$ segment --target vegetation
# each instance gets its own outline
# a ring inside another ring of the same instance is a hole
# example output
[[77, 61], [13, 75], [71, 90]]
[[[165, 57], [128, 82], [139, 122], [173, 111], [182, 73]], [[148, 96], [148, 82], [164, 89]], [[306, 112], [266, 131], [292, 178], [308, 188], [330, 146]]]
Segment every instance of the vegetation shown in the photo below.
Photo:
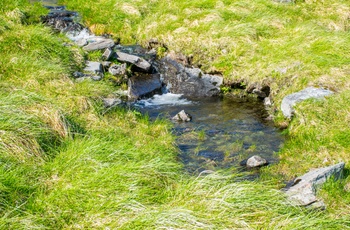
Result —
[[[241, 175], [233, 170], [191, 177], [185, 174], [176, 158], [177, 151], [173, 144], [175, 139], [169, 132], [170, 125], [164, 120], [150, 121], [136, 112], [119, 108], [106, 111], [100, 100], [117, 90], [109, 81], [94, 82], [90, 81], [75, 82], [70, 76], [73, 71], [82, 67], [84, 60], [82, 51], [76, 47], [62, 45], [70, 41], [40, 24], [40, 15], [47, 13], [39, 4], [31, 4], [26, 0], [1, 0], [0, 5], [0, 229], [87, 229], [119, 228], [124, 229], [224, 229], [237, 228], [256, 229], [345, 229], [350, 227], [349, 207], [350, 195], [343, 189], [349, 178], [336, 182], [328, 182], [320, 192], [328, 207], [326, 211], [310, 210], [292, 206], [279, 190], [284, 181], [311, 168], [343, 161], [349, 164], [349, 105], [350, 93], [347, 89], [349, 65], [348, 15], [349, 7], [346, 1], [317, 1], [283, 5], [266, 0], [254, 1], [151, 1], [120, 1], [103, 0], [96, 2], [77, 0], [64, 2], [71, 8], [82, 12], [84, 19], [95, 32], [111, 32], [126, 42], [144, 42], [155, 36], [175, 51], [194, 54], [195, 62], [200, 62], [206, 70], [213, 68], [224, 72], [228, 80], [244, 79], [247, 83], [266, 80], [270, 81], [276, 107], [284, 95], [310, 85], [321, 85], [337, 90], [337, 95], [326, 100], [314, 102], [308, 101], [298, 105], [296, 118], [292, 120], [287, 132], [291, 138], [280, 153], [282, 163], [265, 169], [262, 180], [238, 182]], [[279, 72], [277, 68], [287, 68], [287, 73]]]

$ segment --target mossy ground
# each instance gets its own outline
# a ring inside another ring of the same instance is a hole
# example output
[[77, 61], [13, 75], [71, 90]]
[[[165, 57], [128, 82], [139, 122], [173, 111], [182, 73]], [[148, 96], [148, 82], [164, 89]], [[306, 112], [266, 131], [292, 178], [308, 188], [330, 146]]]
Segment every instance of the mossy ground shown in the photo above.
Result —
[[[47, 13], [39, 4], [31, 5], [25, 0], [1, 0], [0, 8], [0, 228], [5, 229], [103, 229], [108, 228], [139, 229], [345, 229], [350, 227], [349, 207], [350, 195], [343, 189], [349, 178], [335, 182], [328, 182], [320, 192], [328, 207], [326, 211], [310, 210], [292, 206], [279, 190], [284, 181], [309, 169], [342, 161], [349, 162], [349, 101], [350, 93], [347, 89], [349, 69], [348, 13], [349, 7], [346, 1], [317, 1], [283, 5], [268, 1], [156, 1], [107, 1], [91, 2], [80, 0], [65, 2], [72, 9], [79, 10], [90, 27], [97, 32], [110, 32], [130, 43], [137, 41], [144, 43], [150, 38], [156, 37], [176, 51], [194, 55], [195, 61], [202, 64], [205, 69], [215, 68], [223, 72], [228, 80], [244, 79], [248, 82], [270, 80], [276, 108], [283, 96], [309, 85], [321, 85], [338, 90], [336, 95], [324, 101], [307, 101], [297, 106], [297, 115], [287, 131], [289, 139], [280, 154], [281, 164], [264, 169], [262, 181], [250, 182], [236, 182], [239, 175], [234, 170], [216, 173], [195, 178], [185, 174], [176, 158], [177, 151], [173, 144], [175, 139], [169, 132], [170, 124], [161, 120], [152, 123], [137, 112], [121, 109], [104, 110], [101, 99], [117, 90], [109, 81], [94, 82], [90, 81], [76, 82], [70, 76], [73, 71], [81, 68], [84, 60], [82, 51], [75, 47], [62, 45], [70, 41], [40, 24], [40, 15]], [[286, 73], [279, 73], [275, 68], [288, 68]]]

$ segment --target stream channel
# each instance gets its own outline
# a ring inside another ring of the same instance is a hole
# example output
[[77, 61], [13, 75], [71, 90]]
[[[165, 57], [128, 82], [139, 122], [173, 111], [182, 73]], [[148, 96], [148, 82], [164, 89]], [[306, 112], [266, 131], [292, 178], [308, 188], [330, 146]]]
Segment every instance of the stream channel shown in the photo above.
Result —
[[[268, 115], [261, 100], [249, 97], [241, 98], [231, 96], [227, 96], [192, 98], [184, 98], [179, 94], [165, 93], [161, 95], [155, 95], [151, 98], [140, 100], [130, 106], [142, 113], [148, 115], [151, 120], [159, 118], [170, 120], [173, 122], [173, 133], [177, 136], [176, 143], [179, 149], [179, 159], [184, 165], [187, 172], [196, 175], [206, 170], [214, 171], [223, 169], [236, 168], [240, 171], [246, 171], [245, 160], [254, 155], [258, 155], [267, 160], [269, 164], [278, 163], [278, 157], [275, 153], [279, 151], [284, 141], [284, 137], [277, 128], [275, 128], [272, 121], [266, 121]], [[180, 110], [184, 110], [193, 117], [190, 122], [181, 122], [173, 121], [172, 117], [176, 115]], [[30, 0], [30, 2], [40, 2], [46, 6], [57, 6], [57, 0]]]

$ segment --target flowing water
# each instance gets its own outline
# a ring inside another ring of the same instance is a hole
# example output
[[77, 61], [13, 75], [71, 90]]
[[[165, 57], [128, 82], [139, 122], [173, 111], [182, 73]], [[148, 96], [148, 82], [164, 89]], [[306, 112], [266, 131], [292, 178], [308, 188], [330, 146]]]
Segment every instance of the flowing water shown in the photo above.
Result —
[[245, 99], [229, 97], [220, 98], [194, 99], [190, 100], [174, 94], [162, 94], [146, 100], [141, 100], [137, 104], [142, 113], [147, 113], [152, 120], [159, 117], [171, 120], [179, 111], [184, 110], [193, 117], [191, 122], [177, 122], [173, 121], [174, 125], [173, 131], [177, 136], [177, 142], [180, 152], [179, 156], [185, 167], [191, 173], [199, 173], [205, 170], [214, 170], [234, 167], [244, 169], [241, 166], [248, 157], [255, 155], [259, 155], [268, 160], [269, 163], [277, 163], [277, 158], [274, 153], [278, 151], [282, 144], [284, 139], [280, 132], [273, 125], [273, 123], [265, 119], [267, 115], [263, 104], [257, 99]]
[[[134, 104], [141, 112], [149, 115], [150, 119], [163, 118], [171, 120], [179, 111], [184, 110], [192, 116], [191, 122], [177, 122], [173, 121], [174, 125], [173, 132], [177, 137], [177, 143], [179, 150], [179, 158], [188, 172], [196, 174], [208, 170], [215, 170], [229, 168], [233, 167], [245, 170], [244, 165], [245, 160], [251, 156], [255, 155], [259, 155], [264, 158], [270, 163], [276, 163], [278, 158], [275, 154], [279, 149], [283, 143], [284, 139], [280, 132], [274, 127], [272, 122], [265, 120], [267, 114], [263, 104], [258, 99], [254, 99], [227, 97], [218, 97], [202, 99], [196, 99], [184, 98], [180, 95], [168, 93], [160, 95], [156, 95], [151, 98], [139, 101]], [[85, 29], [76, 34], [66, 34], [72, 41], [92, 36], [88, 30]], [[132, 53], [141, 56], [146, 53], [142, 50], [137, 53], [138, 46], [122, 46], [123, 52]], [[57, 0], [29, 0], [32, 2], [41, 2], [46, 6], [57, 6]]]

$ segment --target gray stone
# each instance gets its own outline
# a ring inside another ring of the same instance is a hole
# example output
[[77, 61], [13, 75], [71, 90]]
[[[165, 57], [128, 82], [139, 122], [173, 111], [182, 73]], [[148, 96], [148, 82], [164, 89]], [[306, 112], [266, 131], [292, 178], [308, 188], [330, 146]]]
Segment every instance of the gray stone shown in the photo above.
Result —
[[111, 66], [110, 67], [108, 71], [114, 76], [116, 76], [125, 75], [126, 73], [126, 67], [127, 67], [125, 63], [123, 64], [114, 64]]
[[316, 190], [323, 184], [331, 177], [334, 177], [334, 179], [339, 179], [342, 175], [343, 170], [345, 165], [343, 162], [332, 166], [316, 169], [311, 171], [307, 173], [302, 176], [295, 179], [293, 185], [287, 189], [286, 188], [286, 193], [288, 197], [291, 201], [297, 205], [303, 206], [307, 206], [312, 204], [315, 207], [322, 208], [320, 207], [324, 206], [323, 202], [316, 197]]
[[215, 96], [220, 93], [220, 86], [223, 82], [223, 77], [216, 75], [203, 74], [200, 69], [196, 68], [186, 68], [181, 64], [176, 61], [167, 57], [160, 60], [158, 68], [159, 72], [160, 72], [162, 81], [167, 85], [169, 92], [177, 94], [183, 94], [184, 96], [195, 97], [206, 97]]
[[82, 38], [76, 41], [77, 46], [82, 47], [88, 44], [88, 41], [86, 39]]
[[128, 79], [128, 95], [130, 99], [134, 99], [134, 100], [147, 96], [151, 96], [156, 93], [161, 93], [162, 83], [160, 80], [159, 74], [140, 74], [142, 75], [134, 76]]
[[246, 165], [247, 167], [251, 168], [263, 166], [267, 164], [268, 162], [263, 158], [257, 155], [255, 155], [251, 157], [247, 160]]
[[187, 122], [191, 121], [192, 117], [183, 110], [181, 111], [172, 118], [173, 120], [178, 121], [182, 121]]
[[106, 49], [102, 55], [102, 59], [106, 61], [110, 60], [113, 56], [114, 55], [114, 51], [110, 48], [106, 48]]
[[100, 37], [96, 37], [92, 40], [93, 41], [89, 40], [89, 44], [83, 47], [84, 50], [89, 51], [100, 50], [113, 47], [115, 44], [113, 40], [111, 39]]
[[105, 70], [108, 70], [112, 63], [113, 62], [108, 61], [105, 61], [101, 62], [101, 63]]
[[117, 60], [121, 62], [125, 62], [134, 65], [140, 69], [145, 72], [149, 72], [151, 68], [151, 64], [149, 62], [142, 58], [135, 55], [128, 54], [123, 52], [116, 52], [117, 55], [116, 56]]
[[264, 104], [267, 108], [268, 107], [272, 106], [272, 103], [270, 98], [269, 97], [265, 97], [264, 100]]
[[320, 88], [318, 88], [310, 87], [296, 93], [291, 94], [284, 97], [281, 104], [281, 108], [283, 115], [287, 118], [291, 118], [294, 112], [293, 106], [297, 103], [311, 98], [318, 99], [324, 98], [326, 96], [333, 94], [333, 92], [332, 91]]
[[95, 75], [91, 76], [91, 79], [95, 81], [99, 81], [102, 80], [102, 76], [100, 75]]
[[85, 72], [93, 73], [94, 74], [99, 73], [103, 73], [103, 69], [102, 64], [98, 62], [88, 61], [86, 63], [86, 67], [84, 69]]
[[76, 72], [73, 73], [73, 77], [76, 78], [80, 78], [85, 76], [85, 74], [81, 72], [76, 71]]
[[122, 100], [118, 98], [103, 98], [102, 100], [105, 107], [106, 108], [110, 108], [118, 105], [122, 103]]

